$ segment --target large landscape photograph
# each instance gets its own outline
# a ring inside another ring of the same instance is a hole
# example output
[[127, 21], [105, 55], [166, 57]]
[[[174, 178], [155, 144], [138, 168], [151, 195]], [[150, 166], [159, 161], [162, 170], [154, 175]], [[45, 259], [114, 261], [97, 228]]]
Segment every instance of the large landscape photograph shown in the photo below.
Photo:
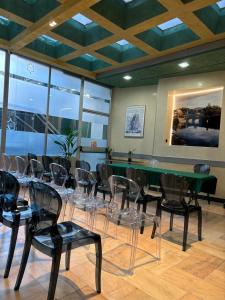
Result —
[[214, 89], [206, 91], [199, 92], [199, 91], [188, 93], [183, 93], [175, 95], [174, 102], [172, 129], [171, 144], [174, 145], [197, 146], [204, 147], [218, 147], [219, 143], [219, 136], [221, 116], [222, 99], [223, 95], [223, 89]]

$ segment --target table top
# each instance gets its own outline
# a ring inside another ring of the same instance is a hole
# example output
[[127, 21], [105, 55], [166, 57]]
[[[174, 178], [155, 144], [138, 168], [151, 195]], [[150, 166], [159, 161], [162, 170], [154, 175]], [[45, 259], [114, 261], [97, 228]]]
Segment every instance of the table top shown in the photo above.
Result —
[[161, 174], [165, 173], [169, 174], [173, 174], [178, 176], [182, 176], [188, 178], [203, 180], [207, 179], [211, 179], [216, 178], [215, 176], [206, 174], [190, 172], [186, 171], [175, 170], [171, 169], [165, 169], [156, 167], [152, 167], [141, 165], [134, 165], [122, 163], [114, 163], [110, 164], [111, 167], [120, 168], [134, 168], [142, 170], [148, 172]]

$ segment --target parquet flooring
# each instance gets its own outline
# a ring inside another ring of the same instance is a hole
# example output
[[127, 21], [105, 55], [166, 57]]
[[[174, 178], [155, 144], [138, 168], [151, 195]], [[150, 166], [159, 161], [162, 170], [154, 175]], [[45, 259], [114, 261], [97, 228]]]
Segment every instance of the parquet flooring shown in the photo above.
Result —
[[[88, 254], [93, 249], [81, 248], [72, 251], [70, 271], [65, 271], [64, 256], [61, 262], [61, 266], [56, 293], [56, 299], [61, 300], [91, 299], [96, 300], [108, 299], [113, 300], [177, 300], [225, 300], [225, 211], [221, 205], [213, 203], [209, 205], [202, 200], [203, 214], [203, 241], [197, 241], [197, 219], [194, 215], [190, 218], [189, 235], [188, 242], [189, 246], [186, 252], [181, 251], [183, 219], [175, 216], [173, 233], [168, 231], [169, 219], [167, 214], [163, 214], [162, 225], [161, 261], [156, 263], [151, 257], [141, 250], [137, 251], [136, 267], [132, 276], [125, 275], [121, 270], [114, 265], [114, 261], [122, 266], [129, 258], [129, 253], [122, 250], [124, 244], [115, 239], [106, 239], [104, 245], [104, 257], [108, 256], [108, 263], [103, 261], [102, 282], [102, 294], [95, 294], [94, 265]], [[45, 300], [47, 295], [51, 262], [49, 258], [36, 250], [32, 250], [22, 284], [19, 292], [14, 292], [13, 288], [15, 283], [23, 248], [24, 234], [23, 227], [20, 230], [12, 268], [8, 279], [4, 279], [3, 276], [8, 250], [10, 234], [10, 229], [0, 225], [0, 300]], [[139, 248], [148, 250], [154, 246], [154, 241], [150, 240], [151, 227], [147, 227], [143, 236], [139, 236]], [[121, 227], [118, 233], [125, 236], [126, 229]], [[155, 207], [153, 203], [148, 208], [150, 212], [154, 212]]]

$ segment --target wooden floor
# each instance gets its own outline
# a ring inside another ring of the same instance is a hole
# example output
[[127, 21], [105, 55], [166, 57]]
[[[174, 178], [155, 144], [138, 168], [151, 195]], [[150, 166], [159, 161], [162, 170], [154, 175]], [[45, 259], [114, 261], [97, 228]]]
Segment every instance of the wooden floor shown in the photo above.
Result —
[[[128, 250], [123, 242], [109, 238], [104, 241], [104, 256], [102, 276], [102, 291], [100, 295], [95, 293], [94, 266], [92, 258], [92, 248], [80, 248], [72, 251], [71, 264], [71, 271], [65, 271], [64, 259], [62, 259], [56, 294], [56, 299], [70, 300], [83, 299], [119, 299], [162, 300], [170, 299], [195, 300], [200, 299], [225, 300], [225, 210], [222, 205], [213, 203], [209, 205], [205, 202], [201, 202], [203, 209], [203, 241], [197, 241], [197, 235], [196, 216], [191, 216], [188, 241], [189, 247], [185, 253], [181, 249], [183, 219], [177, 216], [174, 221], [174, 232], [168, 232], [168, 215], [163, 213], [162, 224], [162, 231], [163, 235], [161, 247], [162, 258], [160, 262], [156, 262], [145, 252], [139, 249], [137, 253], [136, 267], [132, 276], [125, 275], [121, 268], [125, 268], [129, 258]], [[9, 245], [10, 229], [0, 225], [0, 300], [7, 300], [17, 299], [26, 300], [45, 300], [47, 294], [49, 279], [49, 273], [51, 264], [50, 259], [36, 250], [32, 250], [22, 284], [19, 293], [13, 290], [20, 262], [24, 239], [23, 227], [21, 228], [11, 271], [8, 279], [3, 279], [3, 274]], [[154, 243], [149, 239], [151, 227], [145, 229], [144, 235], [139, 238], [139, 248], [153, 251]], [[149, 208], [150, 213], [154, 211], [154, 203]], [[126, 229], [120, 228], [119, 234], [125, 233]]]

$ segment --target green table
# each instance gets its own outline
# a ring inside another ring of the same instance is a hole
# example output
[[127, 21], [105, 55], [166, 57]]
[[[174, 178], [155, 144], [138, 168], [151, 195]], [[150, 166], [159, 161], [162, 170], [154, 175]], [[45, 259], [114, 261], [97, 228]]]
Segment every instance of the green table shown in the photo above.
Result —
[[191, 172], [182, 171], [167, 169], [155, 168], [146, 166], [129, 164], [123, 163], [111, 163], [113, 164], [109, 164], [112, 169], [114, 174], [125, 176], [126, 168], [132, 168], [141, 170], [145, 172], [148, 176], [148, 183], [151, 185], [155, 185], [159, 186], [160, 184], [160, 175], [163, 174], [173, 174], [179, 176], [185, 177], [192, 186], [194, 193], [198, 193], [202, 192], [210, 194], [215, 194], [216, 189], [217, 179], [216, 177], [212, 175], [202, 174]]

